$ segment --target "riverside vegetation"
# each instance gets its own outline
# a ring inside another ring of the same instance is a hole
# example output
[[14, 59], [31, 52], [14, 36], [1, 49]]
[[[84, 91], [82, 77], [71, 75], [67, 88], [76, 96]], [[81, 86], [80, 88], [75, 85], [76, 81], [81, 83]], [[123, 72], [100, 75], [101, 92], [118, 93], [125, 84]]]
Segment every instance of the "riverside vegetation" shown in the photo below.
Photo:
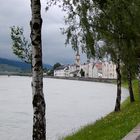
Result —
[[[105, 117], [98, 120], [95, 123], [91, 124], [90, 124], [82, 128], [78, 131], [64, 138], [64, 140], [94, 140], [92, 139], [99, 140], [120, 140], [137, 125], [140, 121], [140, 109], [139, 111], [140, 105], [140, 98], [138, 90], [138, 81], [134, 79], [133, 84], [135, 98], [135, 102], [131, 103], [130, 104], [129, 97], [122, 103], [122, 107], [120, 112], [113, 112], [109, 114]], [[128, 84], [124, 83], [124, 87], [127, 87], [127, 85]]]

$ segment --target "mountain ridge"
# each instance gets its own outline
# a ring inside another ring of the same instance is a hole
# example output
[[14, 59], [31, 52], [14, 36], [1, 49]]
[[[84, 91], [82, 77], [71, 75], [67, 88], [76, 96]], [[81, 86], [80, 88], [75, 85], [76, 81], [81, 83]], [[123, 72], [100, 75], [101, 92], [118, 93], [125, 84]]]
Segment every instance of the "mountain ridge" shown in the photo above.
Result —
[[[1, 58], [0, 56], [0, 67], [1, 65], [0, 69], [2, 66], [3, 70], [5, 67], [5, 70], [8, 70], [8, 66], [11, 67], [12, 67], [12, 70], [15, 66], [15, 69], [19, 69], [25, 71], [26, 70], [30, 70], [31, 69], [31, 65], [24, 62], [19, 61], [17, 60], [13, 60], [5, 58]], [[43, 64], [43, 67], [49, 69], [51, 69], [53, 67], [49, 64]]]

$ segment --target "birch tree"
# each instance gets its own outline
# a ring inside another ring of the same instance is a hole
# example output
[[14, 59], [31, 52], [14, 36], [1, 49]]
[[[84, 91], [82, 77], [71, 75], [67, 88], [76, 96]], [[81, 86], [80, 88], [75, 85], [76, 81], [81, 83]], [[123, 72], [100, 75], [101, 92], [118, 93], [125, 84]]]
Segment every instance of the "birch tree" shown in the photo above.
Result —
[[32, 16], [30, 24], [31, 28], [31, 35], [32, 53], [32, 90], [33, 102], [32, 100], [33, 108], [33, 140], [46, 140], [46, 128], [45, 109], [45, 101], [43, 91], [43, 78], [42, 53], [42, 47], [41, 32], [42, 26], [41, 9], [41, 5], [40, 0], [31, 0], [31, 10]]
[[13, 44], [12, 49], [13, 47], [13, 53], [17, 56], [22, 60], [27, 63], [31, 63], [32, 71], [32, 95], [33, 101], [32, 99], [33, 109], [33, 130], [32, 139], [35, 140], [46, 140], [46, 128], [45, 109], [45, 101], [43, 91], [43, 74], [42, 55], [42, 47], [41, 32], [42, 26], [41, 9], [41, 5], [40, 0], [31, 0], [31, 6], [32, 18], [30, 23], [31, 31], [30, 38], [31, 36], [31, 44], [26, 40], [23, 34], [23, 28], [13, 26], [12, 28], [11, 26], [11, 37]]

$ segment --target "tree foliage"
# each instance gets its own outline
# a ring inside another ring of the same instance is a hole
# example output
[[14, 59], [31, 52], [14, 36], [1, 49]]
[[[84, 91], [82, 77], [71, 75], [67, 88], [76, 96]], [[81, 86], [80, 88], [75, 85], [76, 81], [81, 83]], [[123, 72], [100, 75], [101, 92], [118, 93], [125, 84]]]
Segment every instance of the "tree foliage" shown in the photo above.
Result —
[[29, 43], [29, 41], [25, 38], [24, 33], [24, 32], [23, 28], [14, 26], [10, 28], [11, 30], [12, 47], [13, 52], [16, 56], [22, 60], [27, 63], [31, 63], [32, 52], [31, 43]]
[[[82, 52], [84, 52], [86, 53], [88, 57], [94, 56], [95, 54], [94, 46], [95, 42], [94, 38], [95, 36], [95, 35], [90, 25], [89, 24], [90, 13], [94, 12], [92, 10], [94, 9], [90, 8], [90, 4], [91, 4], [89, 0], [83, 1], [75, 0], [71, 1], [67, 0], [62, 0], [58, 5], [64, 10], [66, 14], [65, 19], [65, 23], [67, 27], [66, 28], [62, 28], [62, 33], [66, 35], [66, 39], [65, 44], [71, 44], [72, 48], [76, 51], [80, 48], [77, 47], [81, 47]], [[49, 6], [55, 4], [60, 1], [55, 0], [51, 0], [47, 2], [47, 10]]]
[[85, 72], [82, 68], [80, 71], [80, 73], [81, 77], [85, 77]]
[[58, 62], [53, 65], [53, 70], [54, 70], [60, 66], [62, 65]]
[[[120, 88], [121, 81], [120, 67], [119, 63], [123, 63], [128, 71], [129, 75], [129, 80], [131, 80], [130, 76], [135, 67], [138, 63], [137, 59], [140, 55], [135, 50], [139, 50], [140, 30], [139, 24], [140, 22], [140, 5], [138, 0], [104, 0], [106, 1], [100, 0], [88, 0], [84, 1], [76, 0], [71, 1], [63, 0], [66, 5], [67, 13], [68, 15], [65, 21], [68, 26], [65, 30], [67, 37], [66, 44], [70, 41], [73, 46], [81, 46], [83, 50], [86, 50], [87, 55], [91, 54], [95, 54], [95, 45], [98, 40], [102, 39], [105, 41], [106, 47], [103, 49], [105, 53], [102, 53], [102, 55], [106, 53], [110, 55], [112, 60], [116, 63], [118, 67], [117, 70], [119, 78], [118, 77], [119, 82], [117, 82]], [[117, 93], [118, 97], [115, 103], [120, 102], [120, 93]]]

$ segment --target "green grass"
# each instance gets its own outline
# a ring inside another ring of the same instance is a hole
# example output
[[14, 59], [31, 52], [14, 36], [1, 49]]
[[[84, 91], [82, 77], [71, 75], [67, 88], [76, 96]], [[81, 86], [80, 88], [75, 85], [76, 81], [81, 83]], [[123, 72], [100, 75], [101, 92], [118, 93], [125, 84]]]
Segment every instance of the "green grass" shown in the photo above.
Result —
[[[133, 84], [134, 92], [136, 101], [134, 103], [130, 103], [129, 98], [129, 97], [124, 101], [122, 105], [121, 112], [116, 113], [114, 112], [111, 113], [105, 117], [97, 121], [93, 124], [91, 124], [82, 128], [73, 134], [64, 138], [64, 140], [120, 140], [130, 131], [140, 122], [140, 101], [138, 91], [138, 81], [135, 80]], [[125, 85], [126, 87], [126, 84]]]

